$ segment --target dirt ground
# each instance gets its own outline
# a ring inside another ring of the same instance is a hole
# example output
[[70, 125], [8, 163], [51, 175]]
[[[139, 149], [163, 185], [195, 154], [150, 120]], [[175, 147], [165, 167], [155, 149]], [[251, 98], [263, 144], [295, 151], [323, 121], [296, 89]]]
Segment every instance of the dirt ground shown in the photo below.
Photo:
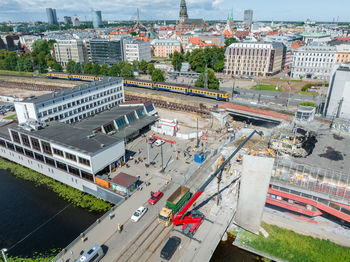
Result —
[[73, 81], [69, 82], [65, 80], [59, 80], [57, 79], [53, 81], [54, 80], [43, 78], [30, 78], [12, 77], [14, 76], [9, 77], [5, 76], [1, 76], [1, 80], [9, 82], [18, 83], [23, 83], [34, 84], [50, 86], [56, 86], [67, 87], [72, 87], [76, 85], [82, 84], [82, 82], [78, 81]]
[[40, 91], [26, 90], [14, 88], [8, 88], [0, 87], [0, 95], [9, 96], [16, 96], [23, 99], [23, 98], [31, 96], [38, 96], [43, 95], [49, 93], [51, 93], [51, 91]]

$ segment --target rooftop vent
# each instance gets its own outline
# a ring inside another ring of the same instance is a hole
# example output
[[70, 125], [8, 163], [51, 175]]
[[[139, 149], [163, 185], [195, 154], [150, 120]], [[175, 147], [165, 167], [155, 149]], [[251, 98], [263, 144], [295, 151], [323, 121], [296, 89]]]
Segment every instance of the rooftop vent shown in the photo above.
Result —
[[87, 136], [88, 139], [92, 138], [96, 136], [95, 134], [91, 134]]
[[103, 148], [105, 147], [105, 144], [102, 144], [100, 145], [102, 149]]

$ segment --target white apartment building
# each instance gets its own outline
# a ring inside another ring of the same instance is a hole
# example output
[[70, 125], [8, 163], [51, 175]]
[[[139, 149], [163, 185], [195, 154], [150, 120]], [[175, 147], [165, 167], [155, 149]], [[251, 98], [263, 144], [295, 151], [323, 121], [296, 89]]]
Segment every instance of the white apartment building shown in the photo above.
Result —
[[151, 60], [151, 47], [149, 42], [139, 42], [135, 40], [133, 41], [128, 40], [124, 40], [124, 60], [131, 63], [136, 60], [136, 61], [140, 61], [144, 60], [148, 62], [152, 61]]
[[54, 44], [54, 48], [56, 61], [65, 67], [70, 60], [74, 61], [75, 62], [79, 62], [82, 64], [86, 63], [88, 59], [86, 49], [82, 40], [56, 40], [58, 41]]
[[305, 78], [314, 79], [329, 80], [334, 66], [336, 61], [336, 57], [337, 53], [336, 48], [337, 47], [324, 45], [317, 43], [315, 43], [308, 46], [304, 46], [294, 51], [292, 62], [291, 77], [296, 78]]
[[225, 54], [225, 74], [231, 76], [235, 75], [244, 76], [261, 76], [272, 75], [281, 71], [282, 68], [283, 54], [284, 47], [282, 43], [257, 43], [234, 43], [227, 47]]
[[123, 83], [121, 78], [113, 78], [109, 77], [102, 80], [84, 84], [60, 91], [36, 97], [31, 97], [19, 102], [15, 102], [15, 107], [19, 124], [27, 122], [29, 120], [34, 120], [39, 122], [56, 120], [62, 122], [71, 123], [79, 121], [82, 119], [108, 109], [124, 102], [124, 96]]
[[33, 44], [36, 40], [40, 40], [41, 38], [40, 36], [30, 35], [23, 35], [19, 38], [21, 46], [27, 48], [31, 53], [33, 50], [32, 46]]

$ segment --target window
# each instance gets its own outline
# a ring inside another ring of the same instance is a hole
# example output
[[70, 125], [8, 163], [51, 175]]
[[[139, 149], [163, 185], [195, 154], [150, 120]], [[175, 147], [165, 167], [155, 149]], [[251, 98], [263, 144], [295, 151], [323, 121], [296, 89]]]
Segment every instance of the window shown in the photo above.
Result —
[[41, 151], [40, 144], [39, 145], [39, 140], [35, 138], [31, 138], [31, 141], [33, 149], [40, 151]]
[[16, 145], [15, 148], [18, 153], [23, 154], [24, 154], [24, 151], [22, 147]]
[[83, 171], [81, 171], [82, 177], [88, 180], [93, 181], [93, 175]]
[[55, 161], [53, 159], [46, 157], [45, 158], [47, 164], [52, 166], [55, 167]]
[[20, 140], [18, 132], [16, 132], [11, 130], [12, 137], [14, 142], [19, 143], [20, 143]]
[[63, 151], [59, 150], [60, 149], [53, 148], [53, 153], [56, 155], [63, 157], [64, 156]]
[[12, 143], [6, 142], [7, 146], [9, 149], [14, 150], [14, 145]]
[[77, 168], [72, 167], [68, 165], [68, 172], [74, 175], [79, 176], [80, 176], [79, 171]]
[[68, 159], [76, 162], [76, 156], [72, 154], [65, 152], [66, 158]]
[[24, 148], [25, 154], [25, 155], [30, 156], [28, 157], [34, 158], [34, 155], [32, 151], [25, 149]]
[[66, 164], [62, 163], [63, 162], [56, 161], [57, 167], [58, 168], [64, 171], [67, 171], [67, 167]]
[[43, 152], [47, 154], [52, 155], [51, 147], [49, 143], [42, 141], [41, 142], [43, 150]]
[[79, 163], [84, 164], [82, 165], [90, 166], [90, 161], [87, 159], [80, 157], [79, 158]]
[[119, 129], [125, 125], [126, 125], [126, 122], [124, 117], [123, 117], [120, 119], [116, 120], [116, 123]]
[[43, 162], [44, 162], [44, 159], [42, 155], [37, 153], [34, 153], [35, 159], [40, 161]]
[[6, 144], [4, 140], [0, 139], [0, 146], [5, 147], [6, 147]]
[[135, 114], [133, 113], [131, 113], [127, 115], [127, 118], [129, 122], [130, 123], [134, 122], [136, 119]]

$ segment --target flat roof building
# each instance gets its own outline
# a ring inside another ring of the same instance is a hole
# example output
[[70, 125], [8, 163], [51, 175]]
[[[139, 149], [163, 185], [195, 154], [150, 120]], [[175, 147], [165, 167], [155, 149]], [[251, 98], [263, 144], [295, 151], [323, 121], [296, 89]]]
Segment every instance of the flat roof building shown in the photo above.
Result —
[[31, 97], [19, 102], [15, 102], [15, 107], [19, 124], [24, 123], [31, 119], [39, 122], [56, 120], [62, 122], [71, 123], [79, 121], [82, 119], [111, 108], [124, 102], [124, 92], [122, 78], [106, 77], [102, 79], [103, 80], [83, 84], [70, 88], [36, 97]]
[[89, 61], [95, 64], [99, 64], [101, 65], [105, 64], [110, 65], [116, 64], [122, 61], [123, 59], [123, 44], [122, 40], [118, 39], [93, 39], [88, 41], [89, 43], [88, 45]]

